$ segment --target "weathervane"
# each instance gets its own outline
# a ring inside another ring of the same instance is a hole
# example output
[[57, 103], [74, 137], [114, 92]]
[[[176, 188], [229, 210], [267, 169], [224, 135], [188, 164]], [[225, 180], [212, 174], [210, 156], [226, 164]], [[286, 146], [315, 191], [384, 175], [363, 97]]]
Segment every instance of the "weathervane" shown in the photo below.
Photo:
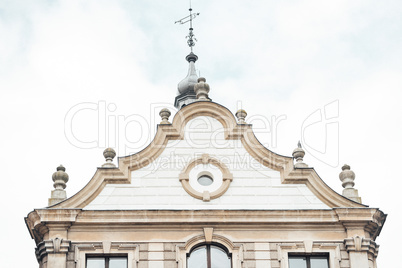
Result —
[[191, 2], [191, 0], [190, 1], [190, 5], [189, 12], [190, 10], [190, 15], [183, 18], [175, 22], [175, 24], [177, 23], [184, 24], [188, 22], [190, 22], [189, 35], [185, 37], [188, 39], [187, 42], [187, 43], [191, 50], [191, 52], [193, 52], [193, 48], [191, 47], [195, 46], [195, 42], [198, 40], [195, 38], [194, 37], [192, 25], [192, 20], [196, 18], [200, 13], [192, 13]]

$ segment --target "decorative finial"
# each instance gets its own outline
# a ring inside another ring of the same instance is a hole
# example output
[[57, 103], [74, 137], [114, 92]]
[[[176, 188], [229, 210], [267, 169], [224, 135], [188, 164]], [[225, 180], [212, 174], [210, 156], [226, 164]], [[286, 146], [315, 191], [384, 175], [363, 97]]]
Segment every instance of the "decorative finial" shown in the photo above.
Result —
[[196, 71], [195, 67], [195, 63], [198, 59], [197, 55], [193, 54], [193, 46], [195, 46], [195, 41], [198, 41], [194, 37], [192, 22], [200, 13], [192, 13], [191, 2], [190, 0], [190, 15], [183, 18], [175, 22], [176, 23], [184, 24], [189, 22], [190, 26], [188, 36], [185, 37], [189, 40], [186, 41], [191, 50], [189, 55], [186, 56], [186, 59], [189, 63], [188, 73], [186, 77], [178, 84], [178, 93], [176, 97], [174, 102], [174, 106], [179, 109], [187, 105], [196, 101], [197, 100], [196, 95], [194, 91], [194, 86], [197, 82], [198, 77]]
[[54, 182], [53, 187], [56, 189], [51, 191], [51, 198], [48, 199], [48, 205], [50, 206], [60, 202], [66, 199], [67, 198], [65, 189], [66, 187], [66, 183], [68, 182], [69, 178], [68, 174], [64, 171], [66, 170], [64, 166], [60, 165], [56, 170], [58, 170], [52, 174], [52, 179]]
[[355, 173], [351, 170], [349, 165], [345, 164], [342, 168], [342, 171], [339, 175], [340, 180], [342, 181], [342, 185], [344, 188], [342, 195], [356, 202], [357, 202], [361, 203], [361, 199], [358, 194], [358, 190], [353, 188], [355, 184], [354, 182], [355, 178]]
[[210, 101], [209, 97], [208, 99], [208, 94], [210, 90], [210, 88], [208, 84], [207, 85], [206, 80], [204, 77], [200, 77], [197, 81], [198, 83], [194, 85], [194, 90], [196, 94], [197, 100], [198, 101]]
[[171, 114], [170, 110], [166, 109], [168, 108], [164, 108], [159, 112], [159, 116], [160, 115], [162, 120], [160, 124], [171, 124], [168, 120]]
[[114, 149], [112, 148], [106, 148], [103, 152], [103, 157], [104, 155], [106, 162], [101, 166], [104, 168], [112, 168], [116, 167], [114, 163], [113, 164], [113, 160], [116, 155], [116, 153]]
[[292, 154], [293, 158], [297, 161], [296, 162], [294, 166], [297, 168], [303, 168], [308, 167], [308, 165], [302, 161], [305, 155], [305, 153], [304, 149], [303, 149], [300, 141], [298, 141], [297, 148], [295, 149], [294, 150]]
[[245, 117], [246, 119], [247, 113], [245, 110], [241, 109], [239, 109], [236, 113], [235, 115], [238, 119], [238, 124], [246, 124]]
[[195, 42], [198, 40], [194, 37], [193, 30], [192, 21], [201, 13], [192, 13], [191, 2], [190, 0], [190, 5], [189, 12], [190, 10], [190, 15], [183, 18], [175, 22], [175, 24], [177, 23], [184, 24], [188, 22], [190, 22], [189, 34], [186, 36], [187, 40], [188, 38], [187, 43], [191, 50], [192, 53], [193, 51], [193, 46], [195, 46]]

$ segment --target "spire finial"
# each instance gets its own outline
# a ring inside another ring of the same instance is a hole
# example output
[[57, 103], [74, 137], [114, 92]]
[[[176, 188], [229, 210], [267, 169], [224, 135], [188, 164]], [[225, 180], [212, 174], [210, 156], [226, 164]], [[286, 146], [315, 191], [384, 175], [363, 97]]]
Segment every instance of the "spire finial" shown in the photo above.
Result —
[[342, 166], [342, 171], [339, 175], [340, 180], [342, 181], [342, 185], [344, 188], [343, 193], [342, 191], [343, 196], [344, 196], [354, 201], [361, 203], [361, 199], [358, 194], [358, 190], [354, 188], [355, 182], [354, 184], [355, 177], [355, 173], [351, 170], [349, 165], [345, 164], [346, 165]]
[[183, 18], [175, 22], [176, 23], [184, 24], [188, 22], [190, 22], [189, 34], [186, 36], [187, 40], [188, 38], [187, 43], [191, 50], [191, 54], [193, 51], [193, 46], [195, 46], [195, 43], [197, 40], [194, 36], [192, 22], [200, 13], [192, 13], [191, 2], [190, 0], [190, 7], [189, 9], [190, 15]]
[[297, 168], [305, 168], [309, 166], [307, 164], [303, 162], [303, 160], [305, 153], [304, 149], [303, 149], [300, 141], [298, 141], [297, 148], [293, 151], [292, 155], [296, 162], [294, 165]]
[[116, 153], [114, 149], [112, 148], [106, 148], [103, 152], [103, 157], [104, 155], [106, 162], [101, 166], [104, 168], [114, 168], [116, 167], [114, 163], [113, 164], [113, 160], [116, 155]]
[[238, 124], [246, 124], [245, 117], [246, 119], [247, 113], [244, 109], [239, 109], [236, 113], [235, 115], [238, 119]]
[[168, 120], [171, 114], [170, 110], [166, 108], [164, 108], [160, 111], [159, 115], [161, 116], [162, 120], [160, 124], [171, 124]]
[[68, 182], [69, 178], [68, 174], [64, 171], [66, 170], [64, 166], [61, 165], [56, 168], [56, 172], [53, 173], [52, 178], [52, 179], [54, 183], [53, 185], [55, 189], [51, 191], [51, 198], [48, 199], [48, 205], [50, 206], [60, 202], [66, 199], [67, 198], [65, 189], [66, 187], [66, 183]]
[[196, 94], [197, 101], [210, 101], [208, 94], [210, 90], [210, 88], [208, 84], [207, 85], [206, 80], [204, 77], [200, 77], [197, 81], [198, 83], [194, 85], [194, 90]]

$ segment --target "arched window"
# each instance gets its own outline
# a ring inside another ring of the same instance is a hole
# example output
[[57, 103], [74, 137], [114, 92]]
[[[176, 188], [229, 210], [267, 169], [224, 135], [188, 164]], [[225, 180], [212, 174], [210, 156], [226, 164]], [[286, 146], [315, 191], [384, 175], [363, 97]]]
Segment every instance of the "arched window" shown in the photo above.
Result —
[[231, 259], [231, 254], [228, 253], [227, 250], [222, 247], [215, 245], [211, 245], [203, 245], [196, 247], [188, 254], [187, 261], [187, 268], [232, 268]]

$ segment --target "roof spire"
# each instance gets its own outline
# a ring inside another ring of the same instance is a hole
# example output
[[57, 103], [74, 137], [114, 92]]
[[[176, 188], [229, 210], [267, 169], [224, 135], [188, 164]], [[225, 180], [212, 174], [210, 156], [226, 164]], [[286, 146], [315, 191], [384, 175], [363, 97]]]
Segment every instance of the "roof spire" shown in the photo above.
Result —
[[195, 46], [195, 42], [197, 41], [194, 37], [192, 22], [200, 13], [192, 13], [191, 2], [190, 0], [190, 5], [189, 12], [190, 10], [190, 15], [183, 18], [175, 22], [176, 23], [184, 24], [188, 22], [190, 23], [189, 33], [187, 37], [187, 43], [191, 50], [190, 54], [186, 56], [186, 59], [189, 63], [189, 67], [187, 76], [178, 84], [178, 95], [176, 96], [174, 104], [176, 108], [180, 109], [184, 106], [193, 102], [197, 100], [194, 90], [194, 86], [197, 82], [198, 77], [196, 71], [195, 67], [195, 63], [198, 59], [197, 55], [193, 54], [193, 46]]
[[190, 7], [189, 9], [190, 15], [183, 18], [175, 22], [176, 23], [184, 24], [188, 22], [190, 22], [189, 34], [185, 37], [188, 39], [187, 42], [188, 46], [189, 46], [192, 54], [193, 50], [193, 46], [195, 46], [195, 43], [197, 40], [194, 36], [192, 22], [200, 13], [192, 13], [191, 2], [191, 0], [190, 1]]

